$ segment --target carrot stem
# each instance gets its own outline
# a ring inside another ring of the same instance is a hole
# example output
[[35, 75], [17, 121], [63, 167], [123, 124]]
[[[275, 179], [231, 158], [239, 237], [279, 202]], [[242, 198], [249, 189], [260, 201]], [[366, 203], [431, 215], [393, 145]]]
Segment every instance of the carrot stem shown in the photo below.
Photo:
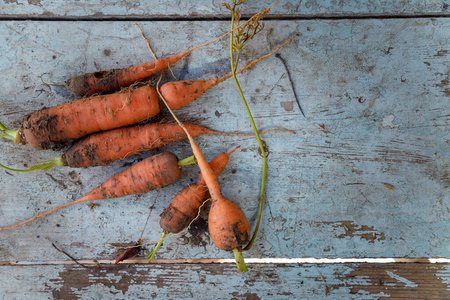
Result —
[[0, 122], [0, 131], [4, 132], [0, 134], [0, 138], [1, 137], [10, 139], [14, 141], [16, 140], [17, 136], [19, 130], [13, 130], [9, 129]]
[[193, 164], [196, 164], [197, 162], [197, 160], [196, 160], [194, 155], [188, 157], [178, 161], [178, 165], [181, 169], [181, 167]]
[[232, 250], [235, 256], [235, 259], [238, 271], [241, 272], [248, 272], [248, 268], [247, 267], [243, 256], [241, 251], [238, 249], [234, 249]]
[[153, 259], [156, 254], [156, 253], [161, 246], [162, 246], [163, 242], [164, 241], [166, 237], [169, 232], [164, 230], [162, 234], [160, 239], [154, 249], [152, 249], [152, 250], [146, 258], [148, 259], [148, 263], [150, 263]]
[[[237, 72], [233, 57], [234, 57], [233, 44], [234, 36], [235, 12], [236, 0], [234, 0], [234, 5], [232, 10], [231, 27], [232, 31], [230, 35], [230, 58], [232, 74], [234, 80], [242, 99], [250, 120], [253, 129], [258, 142], [263, 159], [262, 173], [261, 188], [259, 206], [258, 217], [254, 233], [249, 243], [244, 249], [245, 252], [250, 249], [254, 242], [256, 238], [258, 232], [261, 219], [263, 205], [265, 193], [265, 187], [267, 164], [267, 159], [263, 144], [259, 135], [258, 130], [255, 123], [239, 82], [237, 79], [236, 74], [247, 68], [245, 67]], [[238, 252], [234, 251], [237, 260], [237, 253]], [[248, 65], [252, 65], [253, 62]], [[239, 263], [238, 268], [239, 270]]]
[[[194, 47], [185, 51], [186, 54], [191, 52], [194, 50], [207, 45], [221, 39], [227, 35], [230, 34], [232, 35], [234, 30], [241, 27], [245, 26], [247, 23], [251, 22], [252, 19], [250, 17], [250, 19], [243, 23], [239, 25], [235, 28], [232, 28], [231, 31], [227, 32], [216, 38], [210, 41]], [[271, 4], [266, 10], [269, 9], [275, 4], [281, 0], [277, 0]]]
[[0, 167], [1, 167], [8, 170], [16, 172], [27, 172], [37, 170], [42, 170], [47, 171], [52, 168], [54, 167], [61, 166], [65, 166], [65, 165], [62, 159], [62, 156], [59, 156], [55, 158], [54, 159], [45, 161], [37, 164], [27, 169], [16, 169], [5, 166], [1, 164], [0, 163]]

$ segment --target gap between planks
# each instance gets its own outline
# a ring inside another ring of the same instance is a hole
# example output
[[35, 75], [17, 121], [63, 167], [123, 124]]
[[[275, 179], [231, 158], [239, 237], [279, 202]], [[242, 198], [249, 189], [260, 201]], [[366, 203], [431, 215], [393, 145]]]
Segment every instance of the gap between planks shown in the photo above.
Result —
[[[357, 263], [380, 264], [403, 263], [436, 264], [450, 264], [450, 258], [245, 258], [246, 264], [278, 264], [282, 265], [295, 264], [342, 264]], [[110, 264], [114, 264], [115, 260], [91, 260], [81, 259], [76, 262], [71, 260], [43, 261], [6, 261], [0, 262], [0, 266], [17, 265], [29, 266], [32, 265], [71, 265], [80, 264], [87, 265]], [[209, 259], [154, 259], [151, 264], [235, 264], [235, 259]], [[147, 259], [133, 259], [120, 263], [123, 264], [149, 264]]]
[[[54, 16], [40, 16], [18, 15], [0, 15], [0, 21], [40, 21], [75, 22], [79, 21], [108, 22], [112, 21], [117, 22], [134, 22], [138, 21], [145, 22], [150, 22], [154, 21], [163, 22], [200, 21], [229, 21], [231, 17], [223, 15], [213, 16], [215, 15], [193, 16], [126, 16]], [[278, 14], [264, 17], [264, 21], [290, 21], [313, 20], [340, 20], [363, 19], [418, 19], [441, 18], [450, 18], [450, 13], [444, 12], [434, 12], [432, 13], [418, 13], [396, 14], [361, 14], [357, 15], [349, 14], [317, 15], [288, 15]], [[247, 20], [252, 16], [248, 15], [243, 15], [240, 20]]]

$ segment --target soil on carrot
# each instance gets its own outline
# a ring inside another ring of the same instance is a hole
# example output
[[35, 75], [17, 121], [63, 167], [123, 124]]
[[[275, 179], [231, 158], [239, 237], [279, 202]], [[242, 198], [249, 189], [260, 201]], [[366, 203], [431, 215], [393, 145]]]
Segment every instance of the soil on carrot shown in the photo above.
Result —
[[208, 232], [208, 223], [206, 219], [200, 217], [195, 221], [191, 224], [189, 231], [191, 235], [188, 239], [189, 240], [189, 244], [193, 247], [206, 247], [209, 243], [209, 238], [205, 241], [205, 236], [210, 236], [205, 234]]
[[[24, 132], [25, 129], [30, 130], [35, 137], [39, 137], [43, 141], [39, 142], [40, 147], [43, 149], [61, 150], [72, 142], [72, 140], [64, 141], [45, 141], [47, 138], [45, 137], [51, 136], [57, 134], [55, 130], [59, 121], [56, 116], [50, 116], [46, 113], [42, 111], [42, 116], [38, 120], [34, 120], [31, 118], [31, 114], [26, 115], [23, 120], [22, 124], [19, 130], [18, 136], [19, 140], [17, 143], [26, 144], [26, 138]], [[46, 109], [44, 107], [42, 110]]]
[[62, 158], [64, 165], [73, 166], [85, 165], [86, 157], [92, 162], [97, 161], [98, 159], [97, 150], [97, 146], [92, 144], [87, 144], [89, 145], [83, 145], [83, 147], [81, 148], [75, 148], [75, 150], [69, 149], [66, 153], [62, 155]]
[[117, 80], [117, 74], [118, 70], [113, 69], [108, 71], [100, 71], [92, 73], [84, 74], [70, 79], [66, 81], [69, 90], [75, 95], [83, 95], [87, 93], [90, 89], [88, 83], [88, 78], [93, 75], [96, 79], [96, 85], [99, 91], [104, 91], [113, 87], [113, 90], [117, 90], [121, 88]]

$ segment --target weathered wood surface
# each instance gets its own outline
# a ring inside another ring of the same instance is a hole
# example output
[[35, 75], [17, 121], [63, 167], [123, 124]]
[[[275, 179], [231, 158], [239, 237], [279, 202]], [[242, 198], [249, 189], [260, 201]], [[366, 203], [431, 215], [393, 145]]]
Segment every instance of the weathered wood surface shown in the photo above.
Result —
[[[206, 19], [229, 18], [229, 13], [222, 5], [225, 1], [221, 0], [207, 1], [180, 0], [174, 1], [161, 0], [155, 1], [113, 1], [109, 0], [97, 1], [86, 1], [70, 0], [66, 1], [38, 0], [29, 1], [19, 0], [8, 0], [0, 2], [0, 17], [13, 19], [17, 18], [58, 19], [62, 18], [78, 20], [82, 18], [91, 19], [128, 19], [133, 18], [137, 19], [148, 18], [156, 19], [161, 18], [201, 18]], [[401, 0], [385, 1], [381, 0], [367, 1], [344, 0], [336, 1], [329, 0], [325, 1], [309, 0], [305, 1], [293, 0], [284, 0], [273, 7], [272, 12], [275, 17], [324, 17], [355, 16], [359, 17], [370, 16], [419, 16], [423, 15], [448, 16], [450, 12], [450, 3], [446, 0], [433, 0], [429, 1], [411, 0]], [[270, 5], [275, 0], [259, 0], [257, 1], [247, 1], [245, 8], [245, 14], [253, 14]]]
[[[425, 20], [380, 20], [269, 22], [265, 32], [248, 46], [243, 63], [267, 52], [295, 32], [304, 34], [279, 52], [292, 76], [293, 86], [289, 81], [286, 68], [278, 57], [270, 57], [240, 77], [258, 124], [263, 129], [279, 127], [298, 131], [295, 135], [276, 133], [264, 137], [269, 153], [268, 189], [261, 234], [254, 249], [247, 255], [254, 257], [448, 257], [449, 219], [448, 132], [449, 109], [448, 102], [448, 41], [449, 23], [441, 19]], [[24, 114], [44, 106], [56, 105], [72, 99], [64, 87], [45, 87], [37, 76], [45, 72], [45, 81], [60, 82], [79, 73], [130, 65], [148, 60], [150, 54], [135, 25], [126, 23], [101, 23], [93, 28], [90, 23], [2, 22], [2, 42], [1, 119], [7, 126], [16, 127]], [[108, 258], [114, 251], [103, 244], [107, 242], [127, 242], [137, 240], [143, 232], [148, 241], [159, 238], [158, 216], [172, 196], [198, 174], [196, 167], [187, 167], [182, 180], [162, 190], [143, 195], [99, 202], [101, 206], [92, 210], [85, 205], [75, 206], [16, 230], [1, 232], [1, 260], [19, 260], [50, 259], [46, 236], [70, 246], [78, 258]], [[3, 192], [0, 211], [3, 225], [10, 225], [81, 196], [110, 176], [145, 155], [141, 155], [102, 168], [84, 169], [58, 168], [48, 172], [16, 173], [2, 171], [1, 188]], [[237, 145], [243, 146], [232, 157], [229, 165], [220, 178], [226, 195], [239, 203], [252, 220], [256, 214], [261, 162], [254, 138], [202, 137], [197, 140], [210, 158]], [[205, 94], [201, 99], [178, 111], [181, 118], [224, 131], [251, 130], [232, 81], [227, 81]], [[145, 32], [154, 32], [150, 39], [159, 56], [176, 53], [180, 46], [172, 42], [180, 35], [189, 40], [182, 47], [187, 48], [209, 39], [226, 28], [227, 22], [163, 23], [141, 23]], [[227, 40], [199, 50], [171, 68], [177, 78], [205, 78], [228, 73]], [[196, 258], [229, 256], [214, 249], [206, 232], [205, 222], [197, 222], [192, 233], [169, 240], [159, 254], [164, 258]], [[1, 140], [2, 163], [18, 168], [55, 157], [60, 152], [40, 151]], [[190, 155], [189, 144], [182, 142], [165, 148], [182, 157]], [[294, 88], [307, 117], [301, 116], [293, 95]], [[385, 189], [383, 183], [392, 184], [396, 190]], [[165, 27], [179, 30], [163, 32]], [[188, 27], [184, 35], [179, 31]], [[277, 27], [278, 35], [271, 34]]]
[[[296, 135], [274, 133], [263, 137], [269, 151], [268, 191], [260, 235], [254, 247], [244, 256], [257, 258], [334, 257], [450, 257], [449, 134], [449, 72], [450, 24], [447, 18], [298, 20], [267, 22], [265, 30], [245, 50], [242, 65], [267, 52], [297, 31], [303, 34], [275, 56], [268, 58], [239, 77], [261, 130], [277, 127], [296, 130]], [[291, 293], [303, 298], [324, 298], [324, 287], [317, 270], [324, 276], [336, 299], [351, 293], [353, 298], [372, 299], [391, 296], [412, 298], [416, 295], [445, 298], [450, 283], [448, 265], [401, 264], [389, 265], [251, 265], [252, 274], [236, 275], [233, 265], [146, 265], [104, 266], [99, 270], [64, 265], [44, 265], [49, 262], [68, 260], [67, 256], [51, 247], [50, 240], [77, 259], [95, 260], [112, 259], [121, 251], [105, 243], [128, 243], [144, 236], [147, 242], [159, 238], [158, 217], [173, 195], [198, 175], [197, 167], [185, 168], [182, 180], [158, 192], [98, 202], [100, 206], [91, 210], [85, 205], [74, 206], [24, 227], [9, 231], [0, 231], [0, 262], [36, 263], [36, 266], [0, 266], [0, 291], [6, 299], [21, 298], [27, 294], [43, 298], [86, 297], [112, 293], [120, 297], [143, 298], [154, 293], [161, 297], [174, 298], [174, 288], [166, 285], [170, 280], [184, 298], [190, 292], [206, 299], [216, 285], [235, 298], [292, 298]], [[59, 83], [81, 73], [131, 65], [153, 59], [133, 22], [1, 21], [0, 26], [0, 121], [13, 128], [17, 127], [23, 115], [44, 106], [57, 105], [74, 99], [63, 87], [44, 86], [38, 76], [45, 72], [44, 80]], [[81, 196], [110, 176], [157, 150], [100, 168], [82, 169], [59, 168], [48, 172], [20, 173], [0, 171], [0, 226], [13, 224]], [[239, 144], [242, 148], [232, 155], [229, 166], [220, 177], [225, 195], [239, 203], [253, 223], [257, 210], [261, 160], [255, 138], [209, 137], [197, 138], [208, 159]], [[209, 91], [202, 98], [177, 112], [182, 120], [195, 122], [222, 131], [251, 131], [234, 85], [231, 79]], [[176, 53], [211, 39], [228, 30], [227, 21], [139, 22], [159, 57]], [[215, 249], [209, 238], [204, 213], [188, 233], [167, 240], [156, 257], [163, 259], [204, 258], [231, 258], [230, 254]], [[227, 39], [198, 50], [172, 67], [173, 75], [180, 79], [203, 78], [226, 74], [229, 69]], [[56, 156], [62, 152], [38, 151], [3, 140], [0, 144], [0, 162], [19, 169]], [[410, 5], [372, 1], [378, 10], [362, 4], [350, 13], [357, 15], [390, 13], [435, 12], [410, 1]], [[68, 3], [70, 13], [56, 11], [55, 16], [75, 18], [94, 15], [90, 7], [75, 13]], [[190, 155], [188, 143], [182, 142], [163, 148], [183, 157]], [[15, 16], [44, 14], [36, 7], [23, 5], [15, 11]], [[331, 5], [323, 4], [314, 13], [332, 14]], [[295, 89], [307, 118], [301, 115], [294, 97]], [[427, 7], [446, 5], [445, 1], [428, 2]], [[172, 80], [172, 74], [166, 71], [164, 80]], [[154, 288], [154, 276], [161, 278]], [[395, 189], [387, 189], [383, 184], [391, 184]], [[274, 282], [264, 274], [274, 274]], [[191, 17], [195, 11], [184, 8]], [[187, 7], [202, 8], [184, 2]]]
[[257, 264], [253, 266], [252, 272], [237, 274], [233, 265], [219, 264], [171, 264], [133, 265], [125, 264], [119, 266], [103, 265], [99, 267], [90, 265], [86, 268], [72, 265], [46, 265], [5, 267], [0, 265], [0, 277], [9, 279], [7, 285], [4, 280], [0, 281], [0, 286], [4, 299], [23, 299], [30, 296], [34, 299], [154, 299], [306, 299], [448, 299], [449, 293], [447, 286], [450, 275], [449, 265], [391, 264], [306, 265], [287, 265]]

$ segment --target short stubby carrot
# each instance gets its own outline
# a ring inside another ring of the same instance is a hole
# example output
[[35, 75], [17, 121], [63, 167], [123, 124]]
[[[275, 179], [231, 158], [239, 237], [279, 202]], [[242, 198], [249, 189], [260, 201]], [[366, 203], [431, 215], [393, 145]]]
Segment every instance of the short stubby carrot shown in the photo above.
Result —
[[36, 111], [25, 116], [19, 130], [10, 135], [14, 137], [15, 143], [28, 144], [37, 149], [59, 149], [65, 146], [69, 142], [96, 132], [108, 130], [134, 124], [153, 116], [159, 113], [159, 101], [155, 88], [148, 86], [144, 86], [136, 89], [131, 89], [113, 94], [102, 96], [95, 96]]
[[184, 160], [179, 161], [174, 153], [168, 152], [163, 152], [143, 160], [135, 164], [121, 172], [114, 175], [108, 179], [99, 186], [90, 191], [87, 195], [79, 199], [60, 206], [56, 208], [41, 214], [23, 222], [12, 226], [0, 228], [0, 230], [12, 229], [23, 225], [49, 214], [66, 207], [83, 202], [111, 198], [123, 197], [129, 195], [145, 193], [157, 189], [162, 188], [178, 180], [181, 176], [180, 167], [187, 162]]
[[[169, 233], [173, 233], [176, 234], [188, 228], [191, 223], [195, 220], [199, 213], [200, 209], [205, 202], [205, 196], [207, 191], [207, 187], [202, 175], [200, 174], [196, 182], [185, 187], [172, 199], [170, 205], [161, 213], [160, 226], [163, 230], [161, 238], [155, 247], [147, 257], [150, 263], [158, 250]], [[217, 177], [224, 169], [228, 163], [230, 154], [234, 152], [239, 147], [236, 147], [227, 153], [221, 153], [208, 163]]]
[[[204, 180], [202, 174], [200, 174], [196, 182], [187, 186], [178, 193], [172, 200], [169, 206], [161, 213], [160, 225], [163, 230], [173, 233], [177, 233], [185, 229], [196, 216], [201, 205], [203, 204], [207, 188]], [[235, 148], [227, 153], [221, 153], [208, 163], [217, 177], [224, 169], [228, 163], [230, 154], [238, 148]]]

